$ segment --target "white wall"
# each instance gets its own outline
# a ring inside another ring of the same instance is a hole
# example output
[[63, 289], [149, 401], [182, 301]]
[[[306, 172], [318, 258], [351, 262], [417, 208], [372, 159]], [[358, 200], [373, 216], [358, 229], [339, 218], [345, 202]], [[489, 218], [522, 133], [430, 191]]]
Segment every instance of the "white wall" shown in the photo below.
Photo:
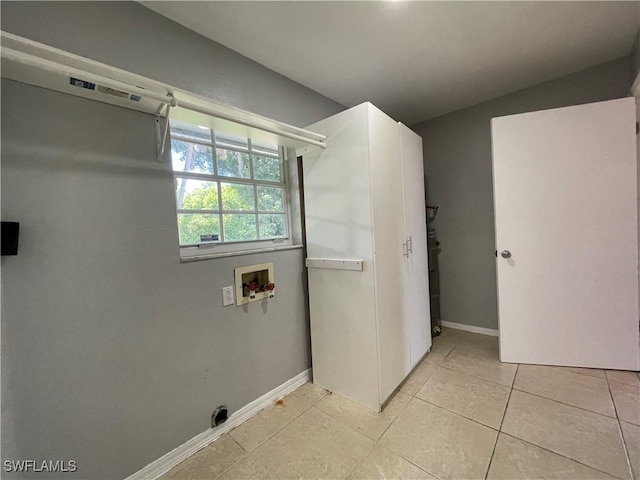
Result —
[[493, 117], [612, 99], [627, 96], [632, 80], [631, 61], [627, 57], [532, 87], [462, 110], [418, 124], [411, 128], [423, 137], [426, 191], [429, 204], [441, 206], [437, 219], [430, 227], [436, 228], [442, 251], [439, 256], [441, 313], [442, 320], [497, 330], [497, 313], [493, 203], [490, 122]]
[[[309, 337], [305, 306], [302, 251], [297, 250], [180, 264], [171, 164], [155, 162], [155, 129], [151, 116], [9, 81], [2, 81], [2, 219], [21, 222], [19, 256], [2, 258], [2, 460], [34, 459], [77, 460], [78, 470], [71, 478], [123, 478], [208, 428], [213, 407], [226, 402], [231, 413], [309, 367]], [[154, 78], [265, 115], [303, 126], [340, 111], [343, 107], [132, 2], [2, 3], [2, 29]], [[235, 266], [274, 261], [279, 296], [266, 304], [252, 303], [247, 309], [221, 306], [221, 286], [232, 285]]]

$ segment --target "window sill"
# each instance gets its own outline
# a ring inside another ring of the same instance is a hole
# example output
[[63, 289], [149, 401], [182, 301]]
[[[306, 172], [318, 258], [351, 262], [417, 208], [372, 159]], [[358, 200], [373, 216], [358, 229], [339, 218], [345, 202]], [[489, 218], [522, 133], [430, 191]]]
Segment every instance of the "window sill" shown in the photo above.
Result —
[[304, 245], [286, 245], [288, 246], [271, 247], [267, 247], [229, 252], [219, 253], [213, 253], [183, 257], [180, 258], [180, 263], [188, 263], [192, 262], [212, 259], [247, 255], [274, 252], [287, 250], [302, 249]]

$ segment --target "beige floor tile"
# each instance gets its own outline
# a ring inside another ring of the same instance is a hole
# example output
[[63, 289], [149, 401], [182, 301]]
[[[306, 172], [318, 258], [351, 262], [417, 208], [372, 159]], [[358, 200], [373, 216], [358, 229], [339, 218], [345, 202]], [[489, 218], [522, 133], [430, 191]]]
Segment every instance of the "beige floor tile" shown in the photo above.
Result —
[[619, 427], [615, 419], [519, 391], [513, 389], [502, 426], [503, 432], [570, 458], [617, 477], [625, 479], [631, 479]]
[[403, 392], [397, 392], [381, 413], [375, 412], [370, 409], [336, 394], [331, 395], [326, 397], [316, 405], [317, 408], [330, 415], [335, 419], [349, 425], [373, 440], [377, 440], [384, 432], [397, 416], [400, 411], [407, 405], [411, 397]]
[[459, 344], [462, 340], [464, 336], [465, 332], [461, 330], [443, 327], [440, 335], [433, 337], [433, 344], [445, 344], [454, 346]]
[[223, 475], [219, 477], [219, 480], [254, 480], [258, 479], [263, 480], [277, 480], [277, 478], [269, 469], [255, 461], [250, 455], [236, 464], [230, 469], [226, 471]]
[[401, 412], [407, 405], [411, 399], [411, 396], [400, 391], [396, 391], [391, 398], [386, 404], [383, 409], [383, 413], [393, 416], [394, 418], [398, 416]]
[[601, 369], [586, 368], [574, 367], [557, 367], [575, 373], [582, 374], [597, 378], [606, 379], [605, 371]]
[[586, 375], [574, 373], [557, 367], [536, 365], [519, 365], [513, 388], [588, 410], [615, 418], [615, 411], [609, 390], [609, 386], [606, 380]]
[[399, 390], [410, 395], [414, 395], [424, 384], [433, 373], [437, 370], [438, 366], [437, 364], [424, 361], [416, 367], [416, 368], [402, 385]]
[[636, 425], [640, 425], [640, 388], [611, 381], [609, 381], [610, 386], [617, 413], [619, 419]]
[[296, 396], [308, 402], [313, 405], [319, 401], [326, 396], [330, 394], [329, 391], [312, 383], [313, 382], [307, 382], [292, 393]]
[[457, 348], [463, 350], [470, 350], [472, 351], [477, 350], [488, 353], [498, 358], [499, 348], [499, 341], [497, 337], [466, 332]]
[[619, 383], [640, 387], [640, 377], [637, 372], [627, 371], [607, 370], [606, 375], [609, 381], [613, 381]]
[[506, 406], [510, 391], [508, 387], [487, 381], [459, 372], [441, 367], [430, 377], [416, 396], [425, 400], [496, 429], [499, 429]]
[[539, 479], [576, 480], [609, 479], [615, 478], [607, 474], [583, 465], [565, 457], [501, 433], [498, 439], [487, 478], [491, 480], [518, 480]]
[[347, 480], [372, 480], [376, 479], [419, 480], [423, 479], [430, 480], [438, 480], [434, 477], [396, 454], [380, 446], [376, 446], [371, 452], [356, 468], [349, 476]]
[[443, 361], [442, 366], [454, 370], [503, 385], [511, 387], [517, 368], [517, 364], [504, 363], [500, 362], [496, 353], [492, 354], [486, 351], [478, 350], [473, 351], [461, 349], [457, 348]]
[[626, 422], [620, 422], [621, 427], [630, 461], [636, 480], [640, 480], [640, 427]]
[[162, 480], [192, 480], [215, 479], [237, 462], [243, 458], [246, 454], [242, 449], [229, 435], [224, 435], [217, 440], [179, 464], [160, 478]]
[[440, 364], [447, 356], [451, 352], [454, 347], [452, 345], [444, 344], [433, 344], [429, 353], [425, 357], [423, 361], [424, 362], [435, 364]]
[[248, 452], [252, 451], [274, 434], [310, 407], [309, 403], [293, 395], [288, 395], [281, 400], [263, 410], [240, 425], [230, 432], [230, 434], [236, 442]]
[[345, 478], [364, 456], [368, 455], [375, 443], [368, 438], [317, 409], [312, 407], [255, 450], [252, 455], [256, 462], [265, 466], [279, 478], [323, 478], [332, 479]]
[[497, 435], [496, 431], [443, 409], [418, 399], [414, 398], [380, 439], [379, 444], [393, 451], [431, 474], [443, 479], [458, 478], [483, 478], [487, 470]]

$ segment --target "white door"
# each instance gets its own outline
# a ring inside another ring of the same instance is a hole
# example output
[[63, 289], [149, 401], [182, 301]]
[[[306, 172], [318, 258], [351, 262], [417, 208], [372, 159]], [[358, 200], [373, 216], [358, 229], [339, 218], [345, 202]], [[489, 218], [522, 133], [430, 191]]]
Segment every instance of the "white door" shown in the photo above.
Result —
[[410, 351], [409, 371], [417, 364], [431, 346], [431, 330], [428, 273], [427, 239], [422, 138], [400, 123], [401, 138], [404, 209], [404, 219], [406, 243], [404, 286], [405, 322], [408, 328]]
[[635, 132], [635, 103], [633, 97], [617, 100], [492, 119], [494, 192], [496, 232], [500, 357], [501, 361], [512, 362], [632, 370], [640, 369], [638, 310], [638, 210]]

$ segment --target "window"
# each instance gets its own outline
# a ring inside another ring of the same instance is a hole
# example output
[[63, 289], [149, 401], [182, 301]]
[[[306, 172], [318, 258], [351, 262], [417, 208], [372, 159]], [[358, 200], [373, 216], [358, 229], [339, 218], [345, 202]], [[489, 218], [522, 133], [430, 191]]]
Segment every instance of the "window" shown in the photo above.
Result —
[[[282, 149], [276, 145], [272, 145], [177, 121], [171, 121], [171, 152], [175, 183], [177, 217], [181, 251], [184, 256], [255, 249], [280, 245], [290, 245], [289, 238], [288, 195]], [[212, 249], [203, 253], [202, 248]]]

